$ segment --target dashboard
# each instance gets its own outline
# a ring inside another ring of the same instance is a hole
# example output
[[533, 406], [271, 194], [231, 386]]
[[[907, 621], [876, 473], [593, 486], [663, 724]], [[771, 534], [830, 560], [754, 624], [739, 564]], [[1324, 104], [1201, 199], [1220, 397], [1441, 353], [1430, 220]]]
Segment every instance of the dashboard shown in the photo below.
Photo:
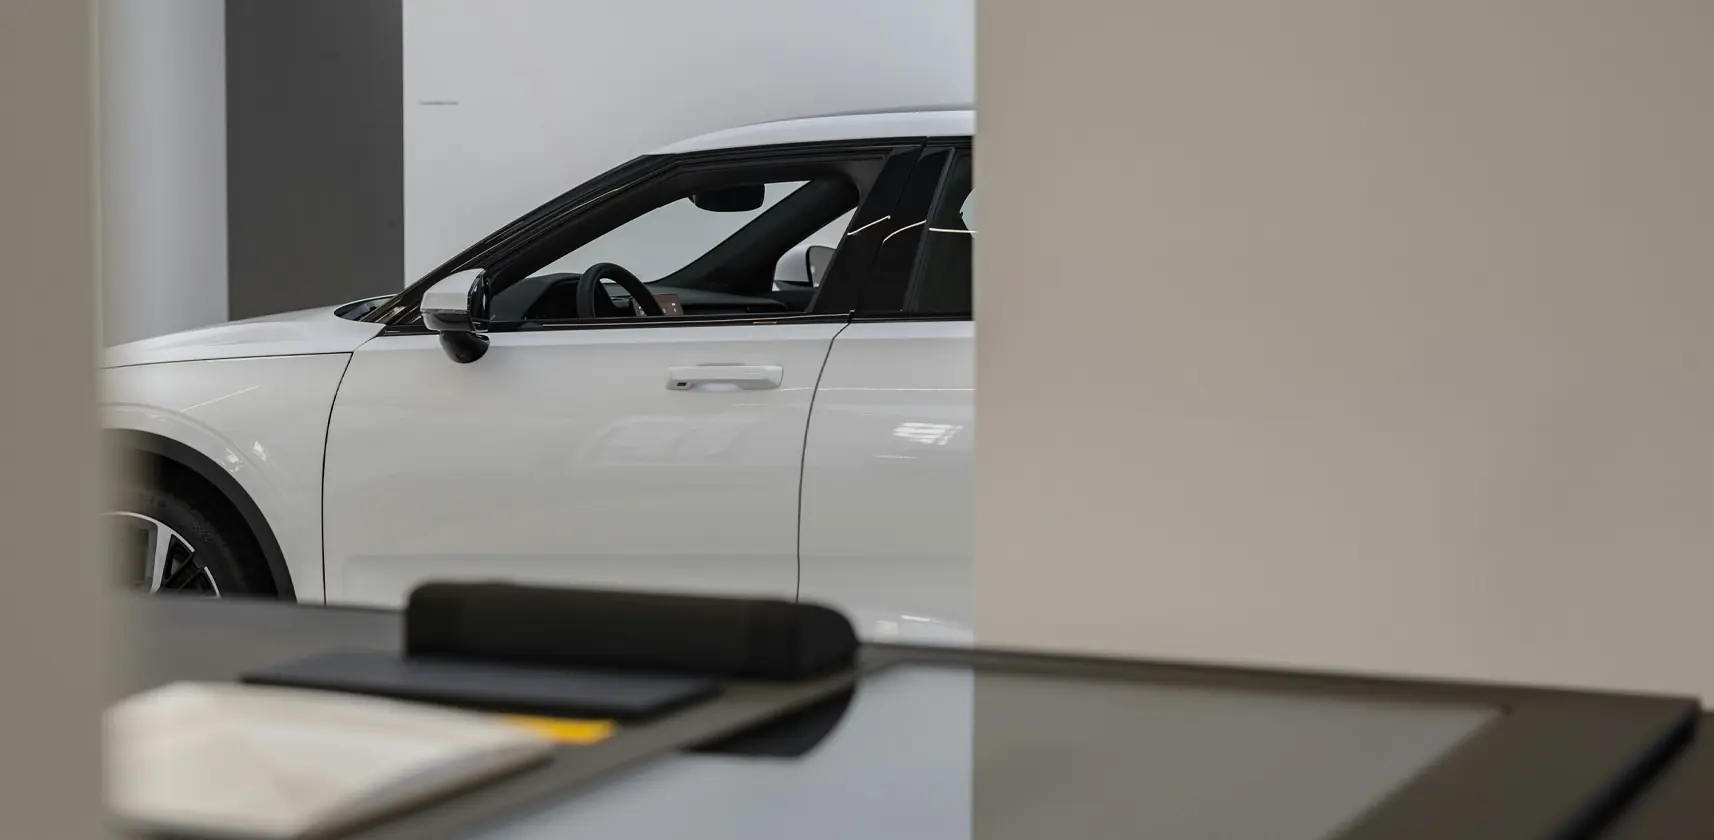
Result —
[[[515, 283], [494, 295], [490, 303], [491, 320], [498, 323], [578, 318], [575, 301], [577, 283], [581, 275], [574, 273], [557, 273], [529, 277]], [[650, 289], [660, 295], [673, 295], [677, 297], [685, 315], [781, 315], [807, 310], [815, 289], [786, 287], [762, 296], [739, 295], [705, 290], [680, 288], [650, 283]], [[614, 303], [622, 307], [629, 307], [630, 295], [616, 284], [605, 283], [604, 287]]]

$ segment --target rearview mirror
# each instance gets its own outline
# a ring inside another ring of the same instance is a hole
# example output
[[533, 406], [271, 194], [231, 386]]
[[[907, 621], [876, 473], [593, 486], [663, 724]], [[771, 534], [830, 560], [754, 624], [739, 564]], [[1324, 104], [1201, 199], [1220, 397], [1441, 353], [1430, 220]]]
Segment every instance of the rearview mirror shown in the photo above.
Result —
[[425, 327], [439, 334], [441, 347], [453, 361], [463, 364], [479, 360], [488, 350], [488, 337], [477, 333], [477, 324], [489, 318], [489, 285], [484, 270], [469, 270], [455, 273], [433, 284], [422, 296], [419, 307]]
[[761, 207], [765, 201], [766, 187], [760, 184], [723, 188], [694, 194], [689, 198], [695, 207], [712, 212], [746, 212], [755, 210]]
[[815, 245], [808, 248], [805, 255], [807, 273], [812, 287], [819, 287], [823, 280], [823, 276], [836, 251], [833, 247], [821, 245]]

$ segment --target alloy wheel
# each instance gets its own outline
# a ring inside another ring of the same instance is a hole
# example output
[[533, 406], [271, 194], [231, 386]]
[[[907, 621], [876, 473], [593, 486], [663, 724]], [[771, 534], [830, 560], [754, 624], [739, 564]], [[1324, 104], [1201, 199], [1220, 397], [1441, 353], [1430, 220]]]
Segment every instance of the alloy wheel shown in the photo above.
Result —
[[221, 594], [212, 572], [197, 559], [195, 547], [177, 531], [158, 519], [134, 512], [109, 512], [105, 516], [118, 531], [115, 544], [119, 547], [126, 581], [133, 587], [152, 594], [169, 592], [218, 598]]

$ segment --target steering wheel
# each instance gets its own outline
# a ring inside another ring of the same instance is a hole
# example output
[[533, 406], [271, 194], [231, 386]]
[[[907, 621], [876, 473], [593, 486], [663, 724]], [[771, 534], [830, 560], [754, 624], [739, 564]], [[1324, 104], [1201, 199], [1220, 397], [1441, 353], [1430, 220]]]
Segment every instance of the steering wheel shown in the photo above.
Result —
[[614, 263], [598, 263], [585, 270], [577, 281], [576, 302], [578, 317], [596, 317], [598, 298], [605, 310], [619, 309], [601, 284], [604, 279], [611, 279], [627, 291], [645, 316], [660, 317], [665, 313], [646, 285], [628, 270]]

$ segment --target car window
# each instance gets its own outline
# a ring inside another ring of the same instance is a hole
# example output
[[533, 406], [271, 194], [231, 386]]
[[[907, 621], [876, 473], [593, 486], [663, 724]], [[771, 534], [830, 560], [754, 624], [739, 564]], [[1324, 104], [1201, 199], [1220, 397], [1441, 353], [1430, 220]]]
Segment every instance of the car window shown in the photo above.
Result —
[[821, 278], [815, 277], [809, 268], [807, 260], [810, 249], [817, 246], [838, 249], [856, 211], [852, 209], [799, 243], [780, 260], [775, 271], [776, 289], [804, 286], [815, 287]]
[[606, 262], [622, 265], [644, 282], [654, 282], [688, 265], [803, 186], [805, 181], [766, 184], [762, 204], [751, 210], [716, 212], [699, 207], [686, 197], [657, 208], [564, 255], [536, 273], [543, 274], [578, 272], [594, 264]]
[[837, 248], [846, 231], [855, 212], [854, 208], [842, 215], [802, 242], [800, 246], [820, 245]]
[[972, 260], [975, 231], [975, 211], [972, 156], [966, 151], [951, 164], [928, 221], [911, 287], [906, 297], [905, 311], [920, 314], [947, 315], [969, 315], [972, 310]]
[[[837, 241], [840, 232], [827, 229], [849, 219], [861, 196], [861, 188], [843, 171], [803, 180], [801, 166], [772, 177], [760, 166], [686, 175], [651, 184], [586, 218], [588, 234], [580, 239], [575, 231], [558, 240], [545, 235], [534, 253], [526, 252], [494, 278], [490, 293], [490, 323], [523, 325], [594, 318], [710, 316], [784, 316], [808, 311], [815, 303], [817, 288], [778, 283], [778, 266], [790, 248], [823, 233]], [[583, 279], [590, 267], [605, 264], [604, 276], [591, 287]], [[644, 296], [633, 294], [627, 274], [640, 281]]]

